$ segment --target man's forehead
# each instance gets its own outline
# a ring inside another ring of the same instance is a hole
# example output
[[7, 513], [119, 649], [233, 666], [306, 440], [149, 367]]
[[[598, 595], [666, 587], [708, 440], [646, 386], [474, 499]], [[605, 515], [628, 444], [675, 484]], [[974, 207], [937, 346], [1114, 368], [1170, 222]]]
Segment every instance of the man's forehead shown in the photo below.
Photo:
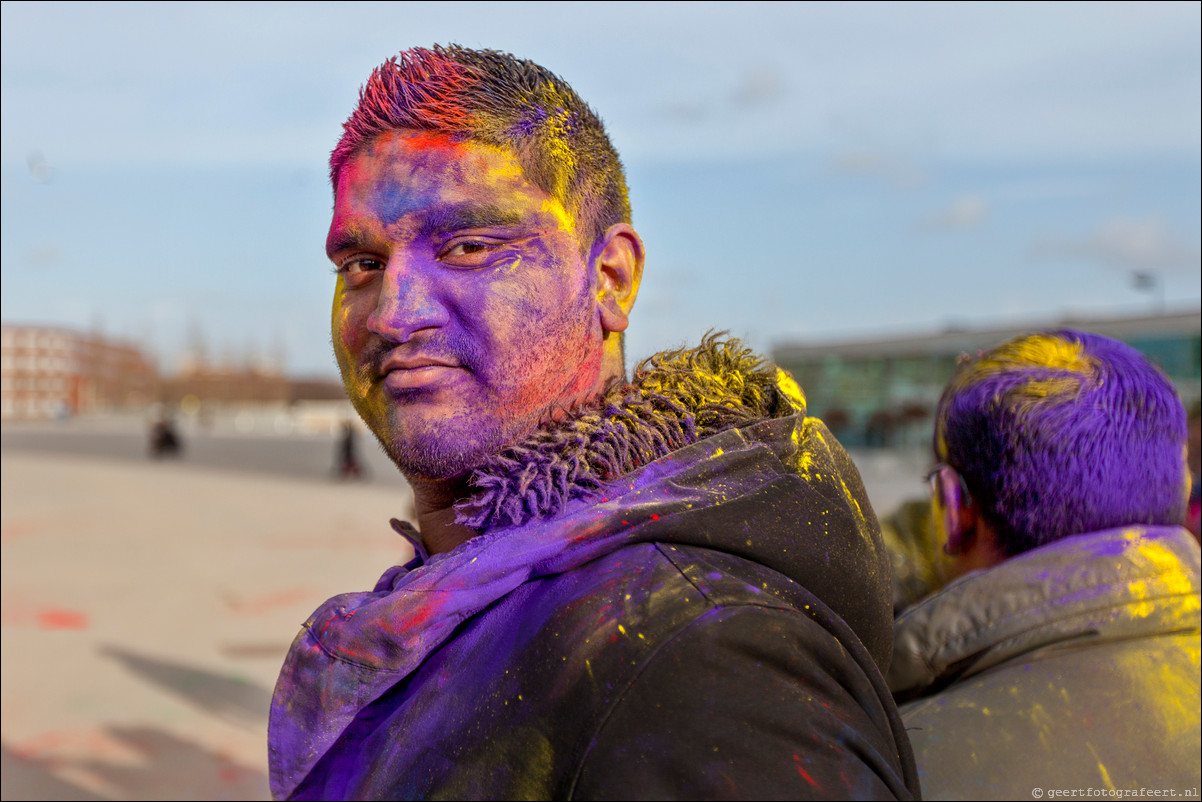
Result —
[[527, 180], [520, 163], [514, 155], [503, 148], [470, 140], [460, 140], [444, 133], [401, 129], [384, 132], [372, 138], [346, 163], [338, 177], [335, 194], [362, 192], [380, 184], [402, 184], [418, 190], [422, 185], [462, 191], [481, 184], [512, 189], [537, 188]]
[[[439, 132], [396, 130], [377, 135], [347, 162], [337, 179], [332, 237], [341, 220], [344, 228], [354, 219], [367, 218], [385, 227], [406, 219], [425, 230], [472, 227], [472, 219], [484, 220], [474, 225], [508, 225], [533, 212], [551, 215], [562, 230], [574, 231], [574, 221], [559, 201], [528, 180], [518, 160], [504, 148], [472, 141], [460, 141]], [[461, 218], [465, 225], [450, 225]]]

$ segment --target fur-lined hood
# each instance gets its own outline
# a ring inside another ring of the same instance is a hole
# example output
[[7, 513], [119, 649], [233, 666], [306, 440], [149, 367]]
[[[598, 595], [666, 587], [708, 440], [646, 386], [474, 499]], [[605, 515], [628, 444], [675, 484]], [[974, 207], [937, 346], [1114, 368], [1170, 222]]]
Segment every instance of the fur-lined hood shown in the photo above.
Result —
[[[574, 410], [488, 460], [473, 476], [476, 493], [456, 506], [457, 520], [481, 534], [467, 542], [520, 538], [530, 529], [559, 532], [555, 538], [625, 528], [628, 522], [651, 510], [633, 509], [631, 492], [640, 488], [661, 499], [690, 494], [697, 504], [687, 524], [667, 510], [653, 507], [660, 520], [639, 525], [630, 538], [718, 549], [768, 567], [812, 590], [853, 627], [883, 668], [891, 655], [892, 617], [889, 603], [879, 604], [880, 588], [890, 587], [889, 567], [878, 524], [855, 465], [819, 419], [807, 417], [804, 393], [788, 373], [766, 362], [738, 340], [711, 334], [696, 348], [662, 352], [638, 364], [631, 383], [613, 386], [592, 405]], [[773, 490], [752, 490], [774, 473]], [[398, 531], [420, 544], [420, 537], [406, 526]]]
[[601, 491], [604, 484], [638, 469], [685, 446], [724, 431], [766, 419], [806, 413], [805, 398], [795, 381], [784, 371], [770, 365], [736, 339], [710, 333], [697, 348], [661, 352], [639, 363], [631, 383], [613, 385], [600, 399], [489, 459], [472, 477], [477, 493], [457, 506], [458, 522], [478, 531], [521, 524], [560, 513], [570, 501], [592, 497]]

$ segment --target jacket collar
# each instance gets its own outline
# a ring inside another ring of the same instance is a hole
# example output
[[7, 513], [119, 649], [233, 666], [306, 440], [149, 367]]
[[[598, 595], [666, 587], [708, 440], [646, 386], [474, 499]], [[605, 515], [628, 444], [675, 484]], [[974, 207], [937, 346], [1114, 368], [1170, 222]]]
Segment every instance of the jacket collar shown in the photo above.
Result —
[[456, 506], [458, 522], [478, 531], [521, 524], [559, 514], [574, 500], [596, 498], [607, 484], [698, 440], [766, 418], [805, 415], [806, 402], [801, 390], [789, 374], [766, 363], [736, 339], [723, 339], [711, 332], [697, 348], [660, 352], [639, 364], [630, 383], [611, 386], [596, 402], [565, 414], [521, 442], [488, 459], [473, 475], [475, 495]]

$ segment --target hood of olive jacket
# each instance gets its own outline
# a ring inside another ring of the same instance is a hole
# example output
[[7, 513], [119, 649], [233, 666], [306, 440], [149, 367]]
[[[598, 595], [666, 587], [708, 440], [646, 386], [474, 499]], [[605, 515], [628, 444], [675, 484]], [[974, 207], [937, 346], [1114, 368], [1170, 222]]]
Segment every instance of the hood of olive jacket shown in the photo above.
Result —
[[806, 417], [804, 396], [788, 374], [766, 365], [737, 343], [708, 338], [699, 349], [666, 353], [642, 364], [629, 385], [612, 388], [596, 405], [574, 413], [492, 459], [474, 476], [478, 493], [458, 507], [461, 520], [482, 533], [450, 552], [387, 570], [373, 591], [339, 595], [319, 607], [304, 625], [284, 663], [273, 700], [269, 735], [272, 791], [278, 797], [288, 797], [361, 709], [404, 680], [465, 621], [529, 580], [562, 573], [633, 543], [657, 542], [699, 546], [734, 554], [772, 569], [815, 594], [848, 624], [884, 673], [891, 654], [890, 568], [876, 521], [853, 463], [819, 420]]

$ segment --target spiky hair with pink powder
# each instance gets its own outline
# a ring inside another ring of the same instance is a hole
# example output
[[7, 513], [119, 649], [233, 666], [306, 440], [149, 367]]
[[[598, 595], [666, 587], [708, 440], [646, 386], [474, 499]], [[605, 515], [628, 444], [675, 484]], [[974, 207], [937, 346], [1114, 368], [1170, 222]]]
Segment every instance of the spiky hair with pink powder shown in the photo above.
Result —
[[630, 222], [631, 212], [623, 168], [599, 118], [562, 79], [533, 62], [494, 50], [475, 50], [452, 45], [407, 50], [378, 66], [361, 90], [358, 105], [343, 126], [344, 132], [330, 159], [331, 178], [335, 188], [344, 165], [374, 137], [386, 131], [404, 129], [440, 132], [458, 141], [473, 141], [506, 149], [519, 162], [528, 180], [561, 202], [577, 222], [578, 234], [586, 248], [613, 223]]

